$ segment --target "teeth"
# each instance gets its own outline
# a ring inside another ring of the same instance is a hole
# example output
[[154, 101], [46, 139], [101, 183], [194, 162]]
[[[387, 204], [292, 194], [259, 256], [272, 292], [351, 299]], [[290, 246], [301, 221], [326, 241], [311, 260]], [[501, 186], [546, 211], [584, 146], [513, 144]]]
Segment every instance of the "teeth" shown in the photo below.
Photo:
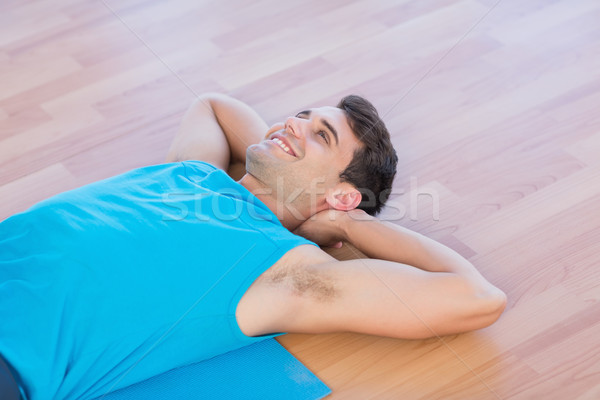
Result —
[[276, 138], [274, 138], [273, 141], [274, 141], [287, 153], [291, 155], [290, 152], [290, 148], [283, 143], [280, 139]]

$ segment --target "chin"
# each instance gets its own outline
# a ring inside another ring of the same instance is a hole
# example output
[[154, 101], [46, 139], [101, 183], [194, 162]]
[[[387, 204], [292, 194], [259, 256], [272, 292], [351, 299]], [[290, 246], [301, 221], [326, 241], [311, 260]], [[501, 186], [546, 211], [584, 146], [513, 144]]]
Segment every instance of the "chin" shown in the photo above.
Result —
[[257, 151], [251, 150], [251, 148], [248, 148], [246, 158], [246, 172], [265, 184], [268, 184], [270, 180], [270, 176], [273, 175], [271, 171], [275, 170], [271, 164], [267, 161], [265, 155]]

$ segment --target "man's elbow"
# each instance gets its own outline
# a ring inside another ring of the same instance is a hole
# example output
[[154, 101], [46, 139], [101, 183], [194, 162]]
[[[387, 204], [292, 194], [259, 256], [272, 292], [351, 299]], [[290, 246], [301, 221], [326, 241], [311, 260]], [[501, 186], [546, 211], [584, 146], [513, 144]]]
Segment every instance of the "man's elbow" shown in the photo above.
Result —
[[450, 312], [446, 314], [453, 317], [439, 321], [440, 325], [431, 325], [425, 330], [418, 335], [411, 336], [411, 338], [422, 338], [437, 337], [445, 335], [452, 335], [474, 331], [488, 327], [498, 320], [506, 308], [507, 302], [507, 296], [503, 291], [489, 284], [484, 287], [463, 282], [461, 293], [455, 298], [460, 299], [458, 303], [450, 306], [452, 310], [458, 311], [453, 316]]
[[506, 308], [507, 300], [506, 294], [501, 290], [492, 286], [479, 295], [478, 301], [480, 305], [479, 307], [477, 321], [477, 326], [473, 329], [480, 329], [491, 325], [498, 320]]

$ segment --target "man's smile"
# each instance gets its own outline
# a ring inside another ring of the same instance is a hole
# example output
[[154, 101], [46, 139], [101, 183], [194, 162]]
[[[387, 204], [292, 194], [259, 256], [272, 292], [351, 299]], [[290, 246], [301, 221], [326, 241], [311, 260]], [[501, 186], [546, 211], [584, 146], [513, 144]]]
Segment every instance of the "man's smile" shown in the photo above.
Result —
[[278, 145], [283, 151], [290, 155], [294, 157], [298, 157], [297, 156], [290, 143], [285, 137], [279, 135], [275, 135], [269, 140], [271, 141]]

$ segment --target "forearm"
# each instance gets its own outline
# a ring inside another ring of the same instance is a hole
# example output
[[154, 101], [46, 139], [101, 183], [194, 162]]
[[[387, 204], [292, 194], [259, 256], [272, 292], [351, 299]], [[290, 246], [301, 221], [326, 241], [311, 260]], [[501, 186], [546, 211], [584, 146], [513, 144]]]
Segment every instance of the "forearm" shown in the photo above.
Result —
[[245, 172], [245, 165], [246, 149], [249, 145], [259, 142], [268, 129], [266, 123], [247, 105], [228, 96], [215, 93], [208, 93], [199, 97], [189, 108], [184, 116], [180, 128], [173, 141], [167, 154], [166, 161], [171, 162], [190, 160], [198, 160], [207, 162], [226, 171], [236, 180], [241, 178]]
[[437, 242], [418, 233], [394, 224], [381, 221], [364, 213], [360, 213], [360, 220], [353, 218], [350, 213], [343, 221], [342, 226], [345, 239], [351, 243], [368, 256], [372, 258], [381, 259], [406, 264], [424, 270], [432, 272], [449, 272], [458, 274], [478, 281], [482, 280], [487, 282], [470, 262], [453, 250]]
[[215, 118], [227, 140], [230, 150], [230, 160], [231, 164], [236, 162], [245, 163], [246, 155], [246, 149], [251, 145], [257, 143], [262, 140], [268, 129], [267, 125], [261, 117], [251, 108], [247, 104], [226, 95], [210, 93], [202, 97], [199, 101], [206, 101], [210, 106]]

